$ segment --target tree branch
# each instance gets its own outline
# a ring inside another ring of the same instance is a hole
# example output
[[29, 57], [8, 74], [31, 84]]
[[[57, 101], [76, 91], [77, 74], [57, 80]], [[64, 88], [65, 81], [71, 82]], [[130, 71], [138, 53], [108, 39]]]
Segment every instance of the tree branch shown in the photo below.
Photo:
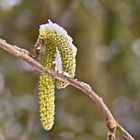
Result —
[[76, 79], [70, 78], [63, 75], [49, 70], [42, 65], [36, 61], [30, 56], [28, 51], [20, 48], [14, 45], [11, 45], [5, 42], [7, 41], [0, 39], [0, 48], [1, 48], [7, 51], [11, 54], [25, 61], [31, 65], [38, 71], [42, 73], [44, 73], [55, 78], [56, 79], [61, 80], [65, 82], [67, 82], [71, 85], [77, 88], [83, 92], [87, 95], [95, 102], [97, 106], [101, 111], [103, 115], [106, 119], [107, 126], [109, 130], [108, 139], [109, 140], [114, 140], [115, 138], [115, 134], [116, 130], [118, 130], [126, 140], [135, 140], [127, 131], [118, 124], [110, 111], [103, 101], [103, 99], [96, 94], [91, 88], [89, 85], [83, 82], [79, 81]]

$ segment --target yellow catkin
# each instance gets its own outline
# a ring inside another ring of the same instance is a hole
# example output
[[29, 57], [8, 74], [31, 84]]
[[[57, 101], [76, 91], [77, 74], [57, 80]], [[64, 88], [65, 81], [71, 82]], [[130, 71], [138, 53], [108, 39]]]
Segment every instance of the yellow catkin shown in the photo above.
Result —
[[[40, 90], [39, 95], [39, 101], [40, 107], [39, 105], [40, 117], [41, 123], [44, 129], [46, 130], [50, 130], [52, 127], [54, 123], [55, 106], [54, 102], [55, 100], [54, 92], [55, 88], [55, 79], [51, 77], [46, 75], [47, 74], [42, 74], [40, 75], [39, 90]], [[56, 52], [56, 50], [49, 41], [48, 41], [45, 47], [44, 60], [44, 66], [51, 70], [53, 70], [55, 69], [55, 65], [53, 63]]]
[[[57, 48], [60, 53], [62, 61], [62, 66], [64, 74], [66, 73], [69, 74], [70, 77], [74, 77], [75, 73], [76, 63], [75, 56], [74, 58], [72, 50], [67, 41], [65, 37], [56, 32], [55, 31], [46, 29], [47, 30], [42, 31], [41, 33], [41, 37], [46, 40], [45, 42], [47, 43], [47, 40], [51, 40], [52, 44]], [[56, 80], [56, 86], [58, 89], [63, 88], [65, 88], [68, 84], [68, 83], [58, 80]]]
[[[62, 35], [58, 32], [52, 29], [44, 28], [44, 24], [42, 27], [42, 28], [39, 33], [39, 38], [43, 40], [45, 48], [44, 59], [44, 66], [51, 70], [55, 70], [55, 59], [57, 50], [58, 50], [61, 57], [62, 65], [62, 74], [66, 75], [70, 77], [74, 77], [75, 73], [76, 62], [75, 57], [73, 54], [72, 49], [66, 37]], [[41, 74], [40, 77], [39, 87], [40, 91], [39, 95], [40, 111], [40, 118], [42, 125], [45, 128], [43, 129], [49, 130], [52, 128], [54, 121], [54, 116], [55, 106], [54, 102], [55, 98], [54, 96], [55, 84], [56, 84], [57, 89], [66, 87], [69, 84], [59, 80], [55, 80], [55, 79], [50, 77], [45, 74]], [[54, 23], [49, 23], [52, 24]]]
[[[58, 51], [60, 52], [62, 63], [63, 71], [64, 73], [62, 74], [65, 74], [71, 77], [74, 77], [75, 75], [76, 61], [74, 55], [73, 57], [73, 53], [72, 50], [67, 41], [65, 38], [66, 37], [60, 36], [62, 35], [57, 34], [57, 40], [55, 40], [55, 44], [57, 44]], [[58, 80], [57, 79], [56, 86], [58, 89], [63, 88], [64, 88], [69, 84], [62, 81]]]

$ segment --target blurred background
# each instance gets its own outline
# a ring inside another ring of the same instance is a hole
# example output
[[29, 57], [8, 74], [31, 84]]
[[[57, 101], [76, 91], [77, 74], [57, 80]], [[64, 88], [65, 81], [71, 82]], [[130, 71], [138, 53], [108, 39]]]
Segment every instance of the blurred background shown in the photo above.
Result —
[[[105, 102], [116, 118], [118, 122], [124, 126], [136, 139], [140, 139], [140, 83], [140, 4], [140, 0], [56, 0], [0, 0], [0, 37], [6, 40], [11, 44], [17, 45], [28, 50], [32, 53], [36, 41], [38, 36], [39, 25], [47, 22], [49, 19], [64, 27], [73, 38], [74, 42], [78, 49], [76, 78], [89, 84], [90, 84], [94, 91], [103, 98]], [[61, 90], [56, 91], [56, 106], [55, 125], [51, 131], [44, 131], [40, 124], [38, 109], [38, 83], [39, 73], [26, 63], [20, 60], [1, 49], [0, 50], [0, 140], [101, 140], [106, 139], [107, 131], [105, 120], [101, 113], [92, 100], [77, 89], [71, 86]], [[119, 133], [117, 133], [117, 140], [123, 140]]]

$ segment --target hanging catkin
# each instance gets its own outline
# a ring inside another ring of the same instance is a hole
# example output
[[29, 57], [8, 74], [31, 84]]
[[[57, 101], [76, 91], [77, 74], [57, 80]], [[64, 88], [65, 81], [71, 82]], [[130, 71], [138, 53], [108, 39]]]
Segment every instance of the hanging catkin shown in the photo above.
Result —
[[[56, 72], [61, 73], [69, 77], [74, 77], [75, 73], [76, 64], [76, 60], [75, 58], [77, 49], [76, 48], [72, 43], [72, 39], [63, 28], [58, 25], [54, 23], [52, 23], [49, 19], [49, 23], [41, 25], [40, 28], [39, 33], [39, 37], [44, 43], [45, 50], [43, 56], [43, 65], [49, 69], [49, 70], [56, 71]], [[41, 123], [44, 128], [44, 129], [49, 130], [51, 129], [54, 123], [55, 105], [54, 100], [55, 102], [55, 94], [54, 96], [55, 89], [55, 85], [58, 89], [66, 87], [69, 84], [62, 81], [58, 80], [55, 79], [42, 73], [41, 75], [40, 73], [39, 90], [39, 102], [40, 106], [39, 107], [40, 117]]]

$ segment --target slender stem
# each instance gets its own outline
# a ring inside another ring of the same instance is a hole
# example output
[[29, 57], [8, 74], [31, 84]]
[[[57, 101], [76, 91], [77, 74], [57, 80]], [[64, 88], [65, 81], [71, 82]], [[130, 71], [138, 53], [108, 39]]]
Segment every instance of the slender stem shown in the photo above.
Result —
[[130, 140], [134, 139], [121, 125], [117, 123], [116, 129], [122, 134], [125, 139]]
[[77, 88], [87, 95], [95, 102], [97, 106], [101, 111], [103, 115], [106, 119], [107, 126], [109, 130], [109, 132], [113, 134], [116, 130], [116, 127], [122, 135], [126, 140], [135, 140], [128, 132], [117, 123], [111, 112], [108, 108], [103, 101], [103, 99], [96, 94], [91, 88], [89, 85], [83, 82], [79, 81], [76, 79], [70, 78], [63, 75], [49, 70], [36, 61], [31, 57], [30, 56], [27, 50], [21, 49], [19, 47], [8, 44], [5, 40], [0, 39], [0, 48], [1, 48], [7, 51], [11, 54], [25, 61], [34, 67], [37, 71], [42, 72], [59, 80], [61, 80], [65, 82], [67, 82], [71, 85]]

